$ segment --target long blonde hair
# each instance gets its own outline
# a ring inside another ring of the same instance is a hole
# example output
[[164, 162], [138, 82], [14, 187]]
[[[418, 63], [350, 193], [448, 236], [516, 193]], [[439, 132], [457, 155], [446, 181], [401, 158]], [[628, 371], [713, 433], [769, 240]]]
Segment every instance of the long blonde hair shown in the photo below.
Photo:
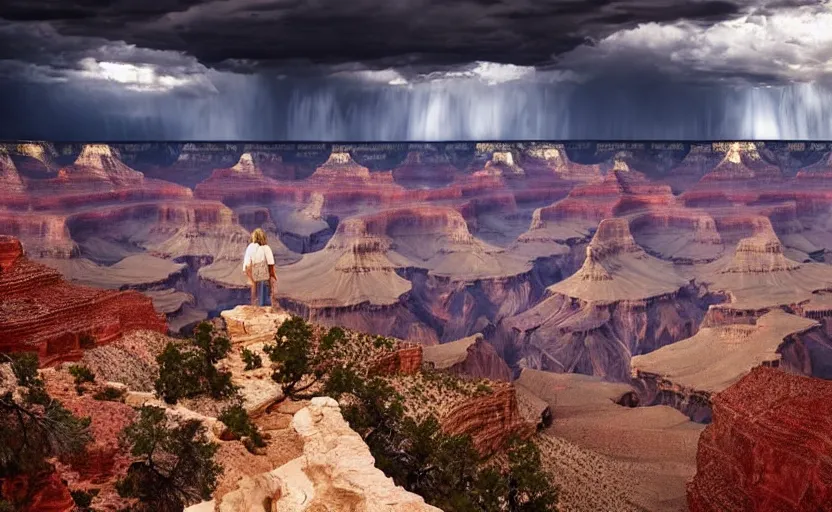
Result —
[[267, 241], [266, 234], [261, 228], [256, 228], [252, 233], [251, 238], [251, 242], [260, 245], [267, 245]]

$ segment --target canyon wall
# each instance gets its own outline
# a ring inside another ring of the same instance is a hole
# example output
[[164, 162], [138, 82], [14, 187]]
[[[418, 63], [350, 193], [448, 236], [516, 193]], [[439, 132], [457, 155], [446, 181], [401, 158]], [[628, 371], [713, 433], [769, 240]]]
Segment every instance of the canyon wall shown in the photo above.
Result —
[[688, 504], [691, 512], [769, 512], [832, 511], [832, 465], [829, 461], [832, 445], [828, 435], [832, 427], [832, 382], [792, 375], [776, 369], [760, 367], [756, 369], [733, 386], [713, 398], [713, 423], [707, 427], [700, 437], [697, 458], [697, 474], [688, 486]]
[[29, 351], [38, 352], [42, 366], [80, 358], [84, 349], [113, 342], [126, 332], [134, 330], [151, 330], [165, 333], [167, 328], [164, 316], [154, 310], [151, 299], [133, 291], [117, 292], [72, 285], [64, 281], [59, 273], [43, 265], [29, 261], [23, 254], [22, 246], [18, 240], [8, 237], [0, 237], [0, 263], [2, 267], [0, 274], [0, 295], [3, 299], [0, 309], [0, 330], [4, 335], [0, 351], [8, 352]]

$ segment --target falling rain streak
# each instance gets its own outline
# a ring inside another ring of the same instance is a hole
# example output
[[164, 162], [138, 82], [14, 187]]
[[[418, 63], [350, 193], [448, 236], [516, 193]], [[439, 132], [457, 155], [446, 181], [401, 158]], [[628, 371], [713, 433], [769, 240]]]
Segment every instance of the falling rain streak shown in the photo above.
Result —
[[59, 140], [470, 140], [499, 139], [832, 139], [832, 90], [819, 85], [801, 84], [767, 88], [663, 85], [630, 83], [610, 79], [582, 85], [522, 82], [487, 85], [474, 79], [426, 83], [406, 86], [284, 80], [272, 81], [262, 77], [223, 74], [214, 78], [218, 93], [167, 94], [109, 89], [77, 89], [70, 85], [52, 86], [48, 92], [33, 85], [17, 91], [12, 86], [0, 88], [0, 92], [20, 99], [0, 127], [0, 137], [6, 139], [29, 138]]

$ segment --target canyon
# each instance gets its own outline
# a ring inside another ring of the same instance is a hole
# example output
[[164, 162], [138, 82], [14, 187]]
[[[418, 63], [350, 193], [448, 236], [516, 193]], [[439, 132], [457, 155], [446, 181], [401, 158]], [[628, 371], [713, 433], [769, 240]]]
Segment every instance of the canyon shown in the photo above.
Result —
[[[786, 391], [832, 380], [832, 271], [825, 253], [832, 244], [832, 148], [819, 143], [783, 147], [770, 143], [730, 142], [684, 144], [515, 142], [403, 144], [61, 144], [28, 142], [0, 147], [0, 329], [5, 333], [0, 352], [36, 350], [44, 367], [82, 359], [106, 372], [108, 359], [136, 351], [155, 336], [187, 334], [201, 319], [221, 322], [236, 346], [260, 350], [280, 323], [294, 313], [322, 328], [339, 326], [356, 332], [402, 340], [390, 354], [370, 353], [376, 374], [386, 375], [419, 415], [427, 410], [413, 389], [428, 389], [443, 405], [434, 410], [447, 432], [470, 434], [481, 454], [498, 453], [512, 431], [538, 440], [562, 486], [563, 510], [748, 510], [752, 506], [799, 510], [804, 503], [770, 470], [772, 482], [742, 473], [752, 461], [742, 459], [741, 443], [761, 443], [753, 464], [767, 469], [766, 454], [783, 419], [808, 435], [822, 421], [807, 414], [770, 416], [757, 428], [745, 408], [767, 385], [783, 387], [782, 400], [803, 403]], [[253, 229], [263, 228], [276, 259], [278, 308], [269, 313], [251, 306], [241, 258]], [[280, 391], [264, 370], [238, 375], [243, 362], [236, 352], [227, 361], [254, 417], [269, 418]], [[134, 378], [145, 393], [152, 360], [142, 357], [111, 380]], [[273, 472], [291, 458], [248, 475], [240, 490], [278, 485]], [[332, 403], [304, 404], [308, 419], [339, 416]], [[719, 481], [737, 484], [723, 503], [709, 499]], [[466, 383], [459, 389], [445, 387], [430, 375], [447, 375]], [[602, 497], [581, 490], [610, 482]], [[237, 481], [223, 484], [232, 495]]]

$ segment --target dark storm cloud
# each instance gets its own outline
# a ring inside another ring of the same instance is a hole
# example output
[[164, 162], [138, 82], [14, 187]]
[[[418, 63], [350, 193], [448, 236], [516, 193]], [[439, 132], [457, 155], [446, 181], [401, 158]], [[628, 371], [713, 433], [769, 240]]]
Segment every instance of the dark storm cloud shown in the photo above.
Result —
[[459, 139], [658, 138], [832, 138], [832, 3], [794, 0], [673, 1], [669, 0], [328, 0], [118, 1], [0, 0], [0, 138], [94, 139], [423, 140]]
[[[329, 64], [358, 61], [381, 67], [391, 65], [455, 65], [479, 60], [524, 65], [540, 65], [551, 61], [552, 56], [571, 50], [590, 38], [600, 38], [620, 29], [646, 22], [663, 22], [681, 19], [715, 21], [735, 15], [745, 5], [718, 0], [680, 2], [667, 0], [472, 0], [451, 2], [439, 0], [245, 0], [141, 2], [137, 0], [116, 1], [6, 0], [0, 7], [0, 18], [25, 21], [48, 20], [61, 34], [121, 40], [141, 47], [185, 52], [212, 66], [243, 61], [251, 65], [303, 60]], [[32, 49], [20, 48], [18, 58], [30, 58]]]

